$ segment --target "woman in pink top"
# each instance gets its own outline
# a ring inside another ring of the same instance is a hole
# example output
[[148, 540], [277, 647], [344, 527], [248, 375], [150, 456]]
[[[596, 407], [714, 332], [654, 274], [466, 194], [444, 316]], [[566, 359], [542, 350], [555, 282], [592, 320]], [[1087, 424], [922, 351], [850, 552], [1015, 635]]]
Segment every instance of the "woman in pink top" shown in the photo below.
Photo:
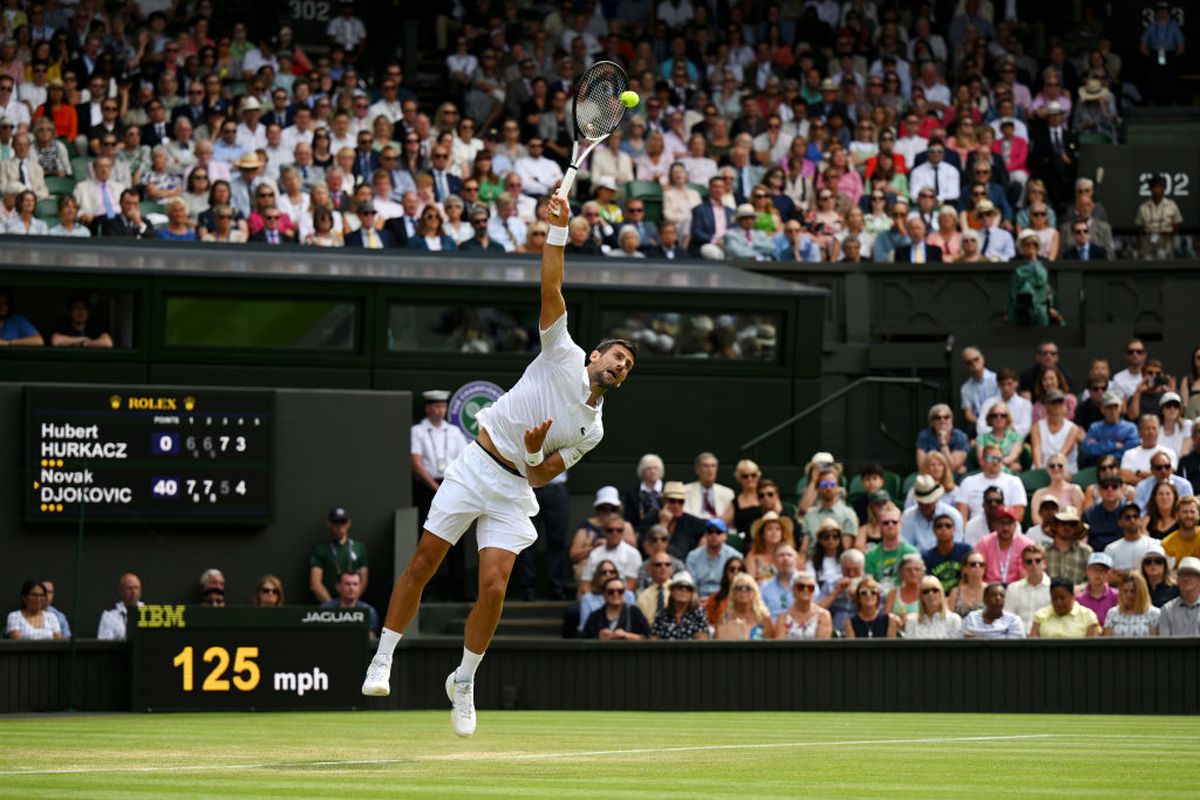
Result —
[[938, 229], [930, 233], [926, 239], [926, 244], [942, 248], [943, 261], [948, 262], [956, 260], [962, 253], [961, 241], [962, 237], [958, 229], [958, 212], [952, 205], [943, 205], [937, 215]]

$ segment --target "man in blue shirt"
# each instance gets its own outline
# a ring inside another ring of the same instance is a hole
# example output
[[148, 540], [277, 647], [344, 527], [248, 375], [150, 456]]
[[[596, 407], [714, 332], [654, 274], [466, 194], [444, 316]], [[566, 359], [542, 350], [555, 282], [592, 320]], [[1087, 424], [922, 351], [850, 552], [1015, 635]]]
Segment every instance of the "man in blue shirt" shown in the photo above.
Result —
[[760, 592], [764, 603], [775, 621], [781, 613], [789, 608], [792, 600], [792, 588], [796, 575], [797, 554], [794, 548], [785, 543], [780, 543], [774, 552], [775, 576], [760, 585]]
[[740, 553], [726, 543], [727, 527], [721, 518], [706, 519], [705, 535], [702, 544], [687, 555], [686, 566], [696, 582], [699, 599], [703, 601], [719, 589], [725, 563], [730, 557], [740, 557]]
[[1159, 483], [1168, 481], [1174, 485], [1179, 497], [1190, 496], [1194, 494], [1191, 482], [1180, 476], [1172, 473], [1172, 465], [1170, 455], [1164, 452], [1157, 452], [1150, 458], [1150, 467], [1152, 474], [1137, 483], [1135, 489], [1135, 501], [1146, 515], [1149, 511], [1149, 506], [1154, 489]]
[[923, 474], [916, 479], [913, 488], [914, 497], [916, 504], [904, 511], [901, 521], [901, 538], [923, 551], [933, 548], [938, 542], [935, 529], [935, 522], [941, 516], [949, 516], [954, 524], [953, 529], [952, 540], [962, 541], [964, 533], [961, 514], [956, 509], [940, 500], [945, 490], [931, 475]]
[[1185, 37], [1181, 28], [1171, 17], [1170, 3], [1160, 0], [1156, 3], [1154, 19], [1144, 30], [1139, 43], [1142, 54], [1148, 58], [1148, 71], [1145, 84], [1148, 98], [1160, 102], [1172, 100], [1177, 92], [1178, 61], [1185, 51]]
[[32, 346], [44, 346], [44, 341], [41, 335], [28, 319], [21, 315], [11, 313], [11, 298], [6, 289], [0, 289], [0, 347], [17, 345]]
[[374, 608], [360, 599], [362, 588], [362, 578], [358, 572], [346, 571], [341, 574], [337, 586], [338, 597], [321, 604], [322, 608], [350, 611], [356, 610], [365, 612], [367, 616], [369, 635], [372, 641], [376, 641], [380, 626], [378, 614]]
[[965, 419], [972, 426], [976, 425], [980, 411], [985, 401], [1000, 394], [996, 373], [986, 368], [985, 357], [977, 347], [966, 347], [962, 352], [962, 360], [968, 371], [969, 376], [961, 387], [961, 408]]
[[1122, 398], [1117, 392], [1109, 391], [1104, 394], [1102, 401], [1103, 420], [1095, 422], [1088, 428], [1086, 436], [1081, 448], [1084, 458], [1089, 464], [1106, 455], [1112, 454], [1120, 461], [1125, 452], [1141, 445], [1141, 439], [1136, 426], [1131, 422], [1121, 417]]

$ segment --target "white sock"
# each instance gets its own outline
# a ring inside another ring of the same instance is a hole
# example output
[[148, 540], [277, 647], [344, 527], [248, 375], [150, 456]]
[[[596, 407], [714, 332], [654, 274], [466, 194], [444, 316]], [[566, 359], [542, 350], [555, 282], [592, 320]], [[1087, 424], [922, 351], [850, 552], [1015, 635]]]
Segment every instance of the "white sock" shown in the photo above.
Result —
[[403, 634], [384, 628], [383, 627], [381, 634], [375, 658], [378, 660], [383, 659], [390, 660], [397, 645]]
[[477, 654], [470, 651], [464, 645], [462, 662], [457, 669], [455, 679], [458, 682], [473, 682], [476, 671], [482, 659], [484, 654]]

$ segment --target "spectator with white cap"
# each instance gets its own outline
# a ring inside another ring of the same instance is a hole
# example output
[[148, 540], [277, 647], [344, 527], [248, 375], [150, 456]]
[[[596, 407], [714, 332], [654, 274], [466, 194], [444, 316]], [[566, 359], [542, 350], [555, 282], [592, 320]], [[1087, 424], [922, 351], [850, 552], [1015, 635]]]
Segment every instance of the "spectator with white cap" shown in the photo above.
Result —
[[[637, 549], [624, 539], [628, 524], [617, 511], [606, 511], [600, 515], [599, 521], [603, 537], [592, 549], [586, 558], [582, 569], [582, 575], [587, 576], [592, 574], [598, 564], [604, 561], [611, 561], [616, 565], [621, 578], [625, 581], [630, 590], [636, 588], [637, 578], [642, 562], [642, 558]], [[608, 492], [604, 500], [620, 504], [614, 487], [604, 487]], [[590, 590], [589, 582], [580, 580], [580, 592], [584, 593]]]
[[736, 226], [726, 231], [723, 242], [725, 258], [743, 258], [761, 261], [773, 258], [775, 249], [773, 241], [768, 234], [756, 227], [758, 214], [750, 203], [740, 204], [735, 213]]
[[945, 491], [944, 487], [930, 475], [924, 474], [918, 476], [913, 486], [913, 496], [916, 503], [904, 511], [901, 521], [901, 538], [925, 552], [938, 545], [941, 540], [936, 534], [935, 523], [938, 517], [944, 515], [950, 518], [953, 523], [953, 533], [951, 541], [961, 541], [963, 534], [963, 521], [960, 513], [950, 505], [942, 501]]
[[418, 523], [422, 527], [431, 502], [444, 476], [446, 469], [469, 443], [465, 434], [446, 419], [450, 392], [441, 388], [422, 392], [425, 417], [412, 426], [410, 435], [413, 489], [413, 500], [418, 509]]
[[[607, 515], [622, 512], [622, 504], [616, 488], [612, 486], [603, 486], [598, 489], [594, 497], [593, 514], [580, 522], [569, 547], [569, 558], [574, 567], [577, 580], [591, 573], [585, 571], [581, 577], [580, 573], [583, 564], [594, 550], [603, 546], [605, 536], [603, 518]], [[629, 545], [637, 545], [637, 538], [632, 526], [626, 520], [623, 538]]]
[[1095, 613], [1097, 620], [1106, 617], [1109, 609], [1117, 605], [1119, 594], [1109, 583], [1113, 559], [1104, 552], [1094, 552], [1089, 558], [1086, 569], [1086, 582], [1076, 588], [1075, 599]]
[[1179, 596], [1164, 605], [1161, 611], [1158, 632], [1160, 636], [1200, 636], [1200, 558], [1190, 556], [1181, 560], [1177, 569]]

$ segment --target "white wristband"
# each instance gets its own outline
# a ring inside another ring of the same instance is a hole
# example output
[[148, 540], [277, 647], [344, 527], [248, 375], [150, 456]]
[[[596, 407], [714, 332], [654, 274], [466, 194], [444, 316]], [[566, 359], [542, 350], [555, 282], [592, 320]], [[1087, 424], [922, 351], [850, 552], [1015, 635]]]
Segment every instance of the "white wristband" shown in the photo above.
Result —
[[567, 226], [562, 226], [552, 225], [549, 229], [546, 242], [548, 245], [559, 246], [565, 245], [568, 235], [568, 230]]
[[539, 466], [544, 461], [544, 453], [540, 450], [535, 453], [525, 452], [525, 461], [528, 466], [533, 467]]

